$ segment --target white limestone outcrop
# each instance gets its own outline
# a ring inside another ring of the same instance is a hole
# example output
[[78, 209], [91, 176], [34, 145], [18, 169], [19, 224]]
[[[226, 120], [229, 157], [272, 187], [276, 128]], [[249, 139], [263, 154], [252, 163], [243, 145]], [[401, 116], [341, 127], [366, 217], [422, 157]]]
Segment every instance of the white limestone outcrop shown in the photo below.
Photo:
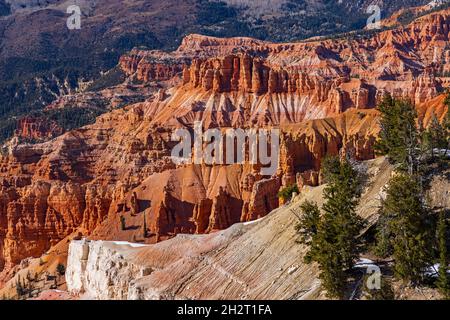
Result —
[[83, 240], [79, 241], [72, 241], [69, 247], [68, 261], [66, 275], [68, 291], [72, 294], [81, 296], [85, 298], [105, 300], [116, 300], [127, 299], [130, 282], [137, 278], [147, 275], [152, 271], [147, 268], [130, 262], [126, 257], [128, 251], [138, 248], [140, 245], [122, 242], [92, 241]]

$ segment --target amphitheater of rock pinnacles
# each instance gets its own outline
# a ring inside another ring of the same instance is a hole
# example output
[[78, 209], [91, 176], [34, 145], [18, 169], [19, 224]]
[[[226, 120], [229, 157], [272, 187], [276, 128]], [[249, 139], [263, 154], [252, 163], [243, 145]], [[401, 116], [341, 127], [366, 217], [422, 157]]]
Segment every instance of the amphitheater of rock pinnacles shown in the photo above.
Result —
[[[366, 161], [374, 174], [367, 197], [358, 210], [364, 218], [372, 218], [380, 194], [393, 170], [385, 159], [377, 157], [374, 145], [380, 133], [378, 105], [387, 92], [396, 98], [409, 99], [415, 104], [420, 121], [426, 126], [434, 116], [443, 121], [447, 111], [444, 92], [449, 85], [450, 59], [450, 10], [445, 8], [418, 17], [405, 25], [395, 25], [395, 15], [384, 22], [391, 27], [360, 37], [334, 37], [282, 43], [245, 37], [223, 38], [194, 34], [186, 35], [177, 49], [169, 51], [134, 48], [120, 55], [116, 68], [125, 76], [122, 82], [95, 92], [68, 90], [46, 107], [51, 110], [69, 105], [82, 108], [99, 101], [105, 101], [114, 106], [83, 127], [66, 130], [57, 122], [31, 114], [19, 119], [14, 138], [4, 143], [0, 157], [0, 293], [10, 294], [18, 275], [38, 268], [39, 260], [67, 265], [65, 291], [74, 297], [84, 294], [97, 299], [223, 299], [288, 299], [304, 289], [306, 298], [318, 296], [317, 270], [298, 259], [295, 243], [293, 204], [280, 198], [279, 191], [296, 183], [301, 197], [320, 201], [323, 179], [320, 169], [324, 156], [352, 154], [357, 161]], [[279, 128], [281, 132], [277, 172], [272, 176], [261, 176], [260, 165], [243, 164], [225, 165], [175, 165], [170, 156], [176, 143], [171, 139], [175, 129], [192, 128], [195, 121], [201, 121], [204, 128]], [[438, 180], [434, 196], [437, 203], [440, 192], [448, 192], [448, 182]], [[265, 281], [278, 277], [280, 270], [287, 271], [281, 280]], [[184, 274], [198, 275], [185, 284]], [[231, 288], [225, 287], [226, 279], [232, 279]], [[249, 247], [248, 252], [242, 252], [239, 245]], [[279, 261], [273, 262], [270, 256], [280, 256]], [[108, 265], [115, 273], [104, 272]], [[129, 103], [138, 96], [142, 101]], [[217, 282], [200, 280], [216, 278]]]

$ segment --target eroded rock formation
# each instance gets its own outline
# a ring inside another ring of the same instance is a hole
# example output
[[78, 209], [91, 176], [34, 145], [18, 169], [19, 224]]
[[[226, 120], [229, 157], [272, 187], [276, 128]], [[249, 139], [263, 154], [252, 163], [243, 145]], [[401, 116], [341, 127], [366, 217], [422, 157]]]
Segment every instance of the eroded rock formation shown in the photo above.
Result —
[[[0, 160], [0, 268], [16, 264], [27, 256], [39, 256], [51, 246], [73, 232], [80, 232], [95, 238], [151, 243], [170, 238], [179, 233], [206, 233], [224, 229], [237, 222], [246, 222], [263, 217], [279, 205], [277, 195], [280, 188], [296, 182], [301, 186], [320, 184], [320, 165], [324, 155], [349, 152], [362, 161], [374, 157], [373, 145], [379, 130], [375, 103], [387, 92], [399, 97], [412, 99], [417, 105], [421, 116], [428, 120], [434, 111], [441, 118], [446, 111], [439, 93], [448, 81], [442, 74], [448, 63], [449, 10], [445, 10], [422, 17], [408, 26], [377, 33], [371, 37], [357, 36], [351, 39], [323, 40], [285, 44], [273, 44], [246, 38], [220, 39], [195, 35], [186, 37], [179, 49], [172, 53], [135, 50], [121, 59], [120, 65], [127, 74], [145, 82], [163, 81], [162, 89], [144, 102], [133, 104], [100, 116], [94, 124], [64, 134], [51, 141], [35, 145], [8, 143]], [[177, 142], [172, 141], [172, 134], [179, 128], [192, 129], [195, 121], [202, 121], [204, 128], [281, 128], [280, 154], [277, 174], [262, 177], [253, 165], [176, 165], [169, 156]], [[147, 226], [143, 233], [142, 225], [145, 219]]]

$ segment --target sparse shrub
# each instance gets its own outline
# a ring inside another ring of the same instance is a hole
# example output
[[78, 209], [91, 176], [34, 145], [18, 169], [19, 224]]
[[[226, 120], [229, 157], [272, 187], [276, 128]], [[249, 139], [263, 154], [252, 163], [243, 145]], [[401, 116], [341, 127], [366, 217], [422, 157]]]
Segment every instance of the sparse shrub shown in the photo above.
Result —
[[56, 270], [59, 275], [62, 276], [65, 274], [66, 269], [64, 265], [60, 263], [57, 266]]
[[16, 282], [16, 292], [19, 299], [21, 299], [22, 296], [26, 295], [27, 292], [25, 282], [22, 283], [21, 278], [20, 276], [19, 276]]
[[126, 221], [124, 216], [122, 214], [120, 217], [121, 229], [122, 231], [126, 230]]
[[148, 232], [146, 218], [145, 212], [144, 211], [143, 220], [143, 235], [144, 239], [148, 237]]
[[285, 201], [289, 201], [291, 200], [294, 193], [298, 194], [299, 192], [298, 186], [295, 184], [287, 187], [286, 187], [283, 189], [278, 193], [278, 197], [283, 199]]

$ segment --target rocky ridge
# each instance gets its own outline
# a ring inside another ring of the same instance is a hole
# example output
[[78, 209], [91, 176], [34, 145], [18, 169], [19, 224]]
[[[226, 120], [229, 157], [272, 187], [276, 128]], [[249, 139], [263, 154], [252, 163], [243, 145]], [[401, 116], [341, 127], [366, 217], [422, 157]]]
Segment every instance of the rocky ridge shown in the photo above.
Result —
[[[374, 157], [373, 147], [378, 131], [376, 111], [370, 110], [385, 92], [415, 101], [425, 118], [435, 111], [441, 118], [446, 110], [438, 93], [448, 84], [448, 79], [439, 75], [447, 66], [448, 55], [449, 10], [423, 16], [406, 27], [377, 33], [371, 37], [281, 44], [273, 44], [247, 38], [220, 39], [195, 35], [186, 37], [179, 49], [173, 53], [135, 50], [121, 59], [121, 67], [128, 75], [142, 81], [165, 81], [166, 85], [146, 101], [104, 114], [93, 124], [64, 134], [50, 141], [39, 144], [10, 144], [0, 162], [0, 268], [9, 268], [28, 256], [38, 256], [73, 232], [81, 232], [95, 239], [112, 239], [153, 243], [170, 238], [179, 233], [205, 233], [225, 229], [238, 222], [246, 222], [263, 217], [279, 206], [277, 194], [281, 187], [297, 182], [300, 186], [320, 184], [319, 162], [327, 153], [352, 152], [360, 161]], [[171, 136], [176, 128], [190, 128], [197, 119], [203, 121], [204, 127], [281, 128], [282, 136], [278, 173], [272, 177], [259, 176], [258, 166], [244, 165], [221, 166], [199, 165], [176, 166], [170, 159], [170, 152], [174, 146]]]
[[[149, 300], [194, 299], [244, 300], [287, 299], [302, 300], [326, 298], [321, 289], [316, 266], [303, 263], [301, 259], [307, 248], [296, 243], [297, 235], [294, 227], [300, 204], [306, 200], [318, 202], [319, 206], [323, 204], [323, 186], [315, 188], [306, 188], [290, 203], [274, 211], [264, 218], [250, 223], [236, 224], [230, 228], [216, 233], [198, 236], [188, 235], [179, 235], [172, 239], [154, 245], [142, 246], [128, 243], [99, 241], [84, 242], [76, 241], [71, 243], [69, 250], [67, 282], [69, 292], [78, 298], [103, 299], [128, 299]], [[380, 205], [384, 188], [392, 175], [392, 168], [383, 157], [366, 163], [369, 178], [357, 211], [371, 226], [378, 218], [375, 208]], [[444, 177], [437, 177], [431, 186], [432, 200], [434, 204], [448, 206], [439, 200], [447, 194], [448, 182], [437, 182]], [[435, 298], [439, 296], [433, 291], [414, 295], [410, 292], [404, 295], [404, 299], [425, 298]]]
[[[247, 38], [222, 39], [193, 35], [186, 37], [177, 51], [170, 54], [157, 51], [145, 51], [135, 50], [121, 58], [121, 65], [125, 72], [143, 81], [163, 79], [176, 75], [184, 91], [178, 90], [170, 104], [184, 103], [186, 109], [204, 109], [202, 120], [209, 125], [215, 117], [215, 126], [236, 126], [244, 123], [252, 125], [276, 125], [337, 115], [351, 108], [362, 109], [373, 108], [387, 91], [398, 98], [411, 99], [417, 106], [434, 98], [448, 85], [447, 68], [450, 52], [448, 48], [449, 10], [443, 10], [420, 18], [406, 26], [369, 35], [363, 35], [350, 39], [339, 39], [294, 43], [274, 44]], [[195, 105], [182, 94], [196, 95]], [[161, 118], [161, 123], [170, 119], [166, 118]]]

